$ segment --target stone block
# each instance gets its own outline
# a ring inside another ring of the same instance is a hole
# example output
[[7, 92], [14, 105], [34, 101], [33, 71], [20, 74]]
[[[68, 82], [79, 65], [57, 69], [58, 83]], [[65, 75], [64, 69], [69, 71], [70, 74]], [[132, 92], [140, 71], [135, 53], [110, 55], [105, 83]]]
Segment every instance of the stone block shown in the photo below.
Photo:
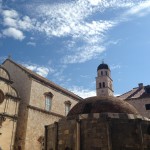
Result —
[[93, 119], [94, 118], [98, 119], [100, 116], [100, 114], [98, 113], [94, 113], [93, 115]]
[[130, 119], [135, 119], [134, 115], [132, 114], [127, 114], [129, 120]]

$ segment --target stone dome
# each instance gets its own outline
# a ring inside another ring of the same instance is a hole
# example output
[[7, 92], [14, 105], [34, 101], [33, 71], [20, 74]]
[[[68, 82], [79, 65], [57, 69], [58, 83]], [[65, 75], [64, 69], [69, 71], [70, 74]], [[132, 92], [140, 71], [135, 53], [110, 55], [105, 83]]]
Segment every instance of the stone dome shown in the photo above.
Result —
[[101, 64], [97, 67], [97, 71], [101, 69], [109, 69], [108, 65], [103, 63]]
[[80, 102], [75, 105], [70, 111], [67, 116], [72, 116], [80, 114], [97, 113], [119, 113], [134, 114], [138, 114], [137, 110], [131, 105], [128, 103], [122, 100], [115, 97], [107, 96], [108, 97], [104, 97], [94, 96], [96, 97], [91, 97], [87, 98]]

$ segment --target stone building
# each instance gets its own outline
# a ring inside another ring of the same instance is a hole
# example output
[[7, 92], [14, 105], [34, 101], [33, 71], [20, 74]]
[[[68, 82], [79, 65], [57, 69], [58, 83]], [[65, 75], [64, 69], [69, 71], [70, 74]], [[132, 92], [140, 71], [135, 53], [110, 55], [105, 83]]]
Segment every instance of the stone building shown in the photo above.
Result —
[[[132, 105], [127, 102], [116, 97], [112, 96], [113, 92], [111, 83], [112, 83], [109, 73], [109, 68], [107, 64], [102, 64], [97, 68], [98, 76], [96, 79], [96, 84], [97, 96], [87, 98], [81, 101], [74, 106], [70, 111], [66, 118], [61, 119], [53, 124], [45, 126], [45, 150], [150, 150], [150, 121], [148, 118], [141, 116], [138, 112]], [[109, 76], [108, 80], [107, 78], [108, 74]]]
[[142, 116], [144, 116], [148, 118], [150, 118], [150, 85], [144, 86], [143, 83], [141, 83], [137, 86], [139, 87], [134, 88], [131, 90], [119, 96], [119, 98], [126, 101], [134, 106], [139, 112]]
[[[43, 149], [44, 126], [50, 124], [51, 124], [67, 115], [68, 111], [78, 102], [83, 99], [82, 98], [63, 88], [37, 74], [17, 63], [9, 59], [6, 59], [2, 65], [7, 71], [9, 75], [10, 79], [14, 81], [13, 85], [18, 92], [21, 98], [18, 113], [18, 117], [16, 130], [15, 135], [14, 149], [17, 150], [38, 150]], [[9, 150], [9, 148], [3, 148], [2, 146], [3, 150]], [[3, 84], [1, 88], [4, 88]], [[1, 146], [1, 141], [0, 144]]]
[[10, 74], [8, 72], [4, 67], [0, 66], [0, 146], [2, 149], [3, 150], [13, 150], [15, 134], [16, 132], [16, 125], [18, 118], [18, 108], [20, 99], [18, 93], [14, 87], [12, 86], [13, 82], [10, 78]]

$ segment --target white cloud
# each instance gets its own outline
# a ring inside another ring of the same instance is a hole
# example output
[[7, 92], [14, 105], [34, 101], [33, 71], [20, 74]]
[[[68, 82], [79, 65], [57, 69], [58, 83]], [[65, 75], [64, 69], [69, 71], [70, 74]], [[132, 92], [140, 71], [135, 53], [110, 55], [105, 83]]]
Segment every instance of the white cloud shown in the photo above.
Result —
[[31, 64], [23, 63], [22, 65], [31, 70], [44, 77], [47, 77], [49, 73], [50, 74], [51, 74], [55, 72], [55, 70], [51, 67], [40, 66], [36, 64]]
[[27, 45], [36, 46], [36, 43], [34, 42], [28, 42]]
[[75, 87], [69, 88], [69, 90], [83, 98], [91, 97], [92, 96], [96, 96], [96, 94], [95, 90], [85, 89], [83, 87], [73, 86]]
[[25, 16], [21, 19], [18, 19], [17, 23], [18, 21], [17, 26], [18, 28], [26, 31], [33, 30], [34, 30], [35, 19], [33, 19], [31, 20], [29, 16]]
[[3, 30], [3, 35], [4, 35], [8, 37], [12, 37], [16, 39], [21, 41], [21, 39], [22, 41], [25, 37], [22, 31], [19, 30], [15, 28], [11, 27]]
[[6, 17], [11, 18], [18, 18], [19, 14], [14, 10], [3, 10], [2, 15], [3, 13], [4, 18], [8, 18]]
[[49, 69], [45, 67], [39, 67], [36, 69], [36, 73], [44, 77], [46, 77], [48, 74], [49, 73]]
[[112, 70], [116, 69], [120, 69], [122, 67], [119, 65], [114, 65], [114, 64], [110, 66], [111, 71]]
[[23, 64], [25, 67], [33, 71], [35, 71], [37, 67], [36, 65], [31, 65]]
[[84, 47], [78, 48], [76, 52], [72, 55], [65, 56], [64, 60], [63, 58], [63, 63], [68, 64], [77, 63], [81, 63], [85, 62], [94, 58], [98, 55], [105, 51], [105, 48], [104, 47], [96, 46], [87, 46], [89, 47]]
[[[55, 2], [50, 4], [44, 2], [28, 5], [33, 18], [31, 18], [28, 16], [23, 16], [19, 13], [13, 9], [9, 10], [2, 10], [3, 20], [3, 25], [7, 28], [3, 30], [5, 36], [9, 36], [17, 39], [22, 40], [25, 38], [24, 31], [33, 31], [43, 33], [48, 37], [61, 37], [68, 36], [72, 37], [72, 43], [70, 40], [70, 44], [68, 48], [74, 48], [77, 44], [74, 42], [77, 40], [81, 41], [82, 39], [84, 42], [84, 46], [81, 46], [79, 50], [75, 51], [64, 58], [64, 62], [67, 64], [68, 63], [84, 62], [88, 60], [92, 59], [101, 54], [104, 48], [104, 40], [106, 36], [106, 32], [115, 26], [122, 21], [123, 15], [119, 14], [116, 19], [108, 20], [103, 17], [103, 21], [100, 16], [107, 10], [110, 8], [120, 9], [121, 8], [126, 11], [126, 15], [138, 14], [142, 15], [149, 12], [150, 1], [132, 0], [78, 0], [74, 1], [63, 1], [60, 3]], [[11, 33], [12, 28], [17, 30], [20, 35], [20, 38]], [[97, 20], [93, 18], [94, 14], [99, 14], [99, 19]], [[32, 43], [29, 42], [28, 45], [34, 45], [34, 42]], [[93, 46], [94, 50], [89, 50]], [[100, 47], [98, 51], [97, 48], [94, 47]]]
[[34, 29], [34, 25], [36, 21], [34, 20], [36, 19], [30, 19], [30, 18], [29, 16], [25, 16], [21, 17], [18, 12], [17, 12], [14, 10], [3, 10], [3, 25], [6, 26], [10, 27], [14, 27], [18, 29], [27, 31], [30, 30]]
[[25, 16], [21, 17], [18, 12], [12, 9], [13, 10], [2, 10], [3, 21], [3, 25], [5, 28], [3, 31], [3, 35], [7, 36], [12, 37], [18, 40], [23, 40], [25, 37], [23, 31], [27, 31], [34, 30], [35, 19], [30, 19], [30, 17], [29, 16]]
[[12, 18], [7, 17], [5, 18], [4, 19], [4, 25], [7, 26], [16, 27], [17, 25], [17, 24], [16, 20]]
[[143, 16], [149, 13], [150, 13], [150, 1], [148, 0], [144, 1], [139, 2], [139, 4], [134, 6], [130, 9], [128, 9], [130, 10], [126, 12], [126, 15], [132, 15]]
[[102, 20], [98, 21], [94, 21], [94, 20], [89, 22], [85, 21], [86, 17], [93, 13], [93, 8], [88, 2], [88, 1], [83, 0], [79, 0], [77, 1], [76, 1], [68, 3], [63, 3], [55, 5], [40, 5], [36, 8], [36, 12], [40, 18], [42, 18], [43, 21], [37, 23], [36, 28], [38, 31], [43, 32], [48, 36], [57, 36], [57, 37], [70, 35], [75, 37], [86, 36], [92, 35], [101, 34], [108, 29], [114, 25], [114, 22], [110, 21]]

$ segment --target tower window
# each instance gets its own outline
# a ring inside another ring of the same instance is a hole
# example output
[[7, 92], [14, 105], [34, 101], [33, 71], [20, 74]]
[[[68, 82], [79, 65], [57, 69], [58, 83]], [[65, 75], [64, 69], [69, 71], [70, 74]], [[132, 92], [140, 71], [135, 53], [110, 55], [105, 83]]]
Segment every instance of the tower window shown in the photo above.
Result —
[[102, 86], [100, 82], [99, 84], [99, 88], [102, 88]]
[[103, 82], [103, 87], [105, 87], [105, 82]]
[[108, 75], [107, 71], [105, 71], [105, 75]]
[[101, 71], [101, 75], [103, 76], [103, 71]]

